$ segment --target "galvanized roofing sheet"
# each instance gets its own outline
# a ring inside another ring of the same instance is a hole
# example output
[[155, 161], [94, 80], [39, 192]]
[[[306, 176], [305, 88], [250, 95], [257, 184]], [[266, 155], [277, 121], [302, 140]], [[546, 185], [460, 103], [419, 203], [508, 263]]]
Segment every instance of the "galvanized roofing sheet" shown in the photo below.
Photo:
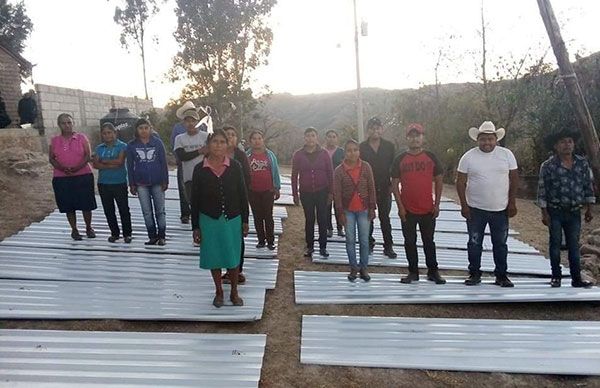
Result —
[[[550, 262], [543, 256], [539, 254], [518, 254], [509, 252], [507, 261], [508, 263], [508, 272], [512, 274], [523, 274], [532, 275], [551, 276]], [[468, 266], [467, 250], [446, 249], [438, 247], [436, 250], [436, 256], [440, 269], [457, 270], [463, 270], [467, 272]], [[404, 247], [397, 248], [395, 251], [398, 255], [398, 259], [391, 259], [383, 254], [383, 246], [377, 245], [373, 253], [369, 258], [369, 266], [385, 266], [406, 268], [408, 264]], [[313, 262], [321, 264], [337, 264], [347, 265], [348, 261], [345, 244], [341, 243], [330, 243], [327, 244], [327, 249], [330, 254], [327, 258], [320, 256], [317, 251], [313, 255]], [[493, 252], [489, 251], [483, 251], [481, 261], [481, 270], [485, 272], [494, 272]], [[419, 268], [426, 268], [425, 261], [425, 255], [422, 249], [418, 247], [419, 263]], [[563, 268], [563, 272], [564, 276], [570, 276], [567, 268]], [[358, 243], [356, 249], [358, 255]]]
[[[106, 282], [136, 282], [140, 281], [153, 282], [173, 282], [190, 283], [197, 282], [199, 277], [204, 282], [210, 282], [210, 271], [198, 269], [198, 256], [140, 254], [132, 253], [87, 251], [75, 250], [48, 249], [44, 250], [40, 249], [6, 246], [0, 244], [0, 277], [7, 279], [48, 280]], [[275, 288], [278, 265], [278, 260], [268, 260], [246, 259], [244, 265], [244, 272], [247, 279], [247, 283], [269, 289]]]
[[175, 387], [258, 387], [266, 339], [263, 334], [214, 334], [107, 332], [33, 330], [0, 330], [0, 386], [73, 387], [91, 386], [146, 387], [150, 386]]
[[302, 322], [301, 363], [306, 364], [440, 370], [578, 375], [600, 375], [600, 322], [443, 319], [383, 317], [310, 316], [305, 315]]
[[463, 284], [465, 277], [447, 277], [448, 282], [444, 285], [437, 285], [422, 276], [420, 281], [409, 284], [400, 283], [400, 274], [371, 273], [371, 282], [366, 283], [359, 279], [354, 282], [347, 281], [346, 272], [322, 272], [294, 271], [295, 300], [297, 304], [412, 304], [449, 303], [500, 303], [572, 301], [600, 301], [600, 287], [594, 287], [590, 289], [572, 288], [567, 281], [562, 288], [551, 288], [548, 280], [536, 278], [512, 278], [515, 288], [503, 288], [492, 284], [495, 278], [483, 278], [480, 286], [467, 286]]
[[[198, 276], [198, 280], [194, 282], [169, 281], [120, 283], [67, 281], [54, 281], [7, 279], [0, 279], [0, 318], [13, 319], [112, 319], [137, 320], [217, 321], [232, 322], [260, 320], [263, 311], [265, 294], [265, 287], [249, 285], [241, 286], [239, 292], [245, 303], [243, 307], [234, 307], [225, 297], [225, 307], [217, 308], [213, 306], [214, 288], [212, 281], [203, 276]], [[226, 297], [228, 294], [228, 286], [224, 285]]]

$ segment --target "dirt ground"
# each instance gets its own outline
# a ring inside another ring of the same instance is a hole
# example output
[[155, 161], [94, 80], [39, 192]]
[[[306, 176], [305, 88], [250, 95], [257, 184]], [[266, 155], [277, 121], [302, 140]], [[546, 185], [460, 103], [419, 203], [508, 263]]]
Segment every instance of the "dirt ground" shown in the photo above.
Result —
[[[404, 305], [300, 306], [294, 304], [293, 272], [300, 270], [347, 271], [346, 266], [317, 265], [302, 257], [303, 243], [303, 215], [300, 207], [288, 207], [288, 216], [279, 245], [279, 270], [276, 289], [268, 291], [263, 319], [252, 323], [152, 322], [141, 322], [110, 320], [72, 321], [32, 320], [0, 320], [1, 328], [84, 330], [176, 332], [267, 333], [267, 345], [261, 377], [261, 387], [392, 387], [403, 386], [436, 387], [444, 386], [461, 387], [512, 387], [537, 386], [600, 387], [600, 378], [494, 373], [474, 373], [391, 369], [313, 366], [300, 365], [301, 316], [307, 314], [463, 318], [562, 320], [600, 320], [600, 310], [597, 304], [583, 303], [554, 303], [455, 305]], [[0, 239], [11, 235], [34, 221], [40, 220], [54, 209], [50, 169], [45, 168], [34, 176], [0, 172]], [[511, 222], [511, 227], [521, 233], [520, 238], [545, 252], [547, 243], [547, 232], [539, 220], [539, 211], [531, 201], [518, 200], [519, 213]], [[596, 218], [586, 230], [600, 227], [600, 211], [595, 209]], [[400, 272], [400, 269], [372, 267], [371, 272]], [[446, 187], [445, 196], [456, 196], [453, 187]]]

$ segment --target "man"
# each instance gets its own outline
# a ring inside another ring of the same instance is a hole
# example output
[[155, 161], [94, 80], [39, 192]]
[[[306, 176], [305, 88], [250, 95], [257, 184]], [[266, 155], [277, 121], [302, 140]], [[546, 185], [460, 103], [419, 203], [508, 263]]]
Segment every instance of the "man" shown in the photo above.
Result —
[[206, 142], [208, 135], [204, 132], [195, 127], [199, 121], [199, 116], [197, 111], [191, 102], [185, 110], [177, 112], [182, 119], [182, 122], [186, 132], [176, 136], [174, 144], [175, 155], [181, 163], [182, 169], [182, 181], [184, 185], [185, 198], [187, 203], [191, 203], [191, 195], [193, 171], [196, 165], [202, 162], [205, 151]]
[[590, 222], [593, 217], [590, 205], [595, 202], [590, 167], [585, 158], [574, 154], [575, 142], [579, 136], [579, 132], [563, 130], [546, 138], [548, 148], [554, 148], [555, 154], [542, 164], [540, 169], [537, 202], [541, 209], [542, 222], [549, 228], [549, 252], [552, 271], [551, 287], [560, 287], [562, 273], [560, 251], [563, 229], [565, 233], [572, 287], [585, 288], [591, 287], [593, 283], [582, 280], [580, 270], [580, 257], [579, 246], [581, 223], [581, 209], [585, 208], [585, 221]]
[[1, 90], [0, 93], [0, 129], [8, 127], [11, 123], [12, 121], [6, 111], [6, 106], [1, 94]]
[[[384, 255], [394, 260], [397, 256], [393, 249], [393, 244], [389, 214], [391, 210], [391, 190], [390, 171], [395, 155], [395, 147], [392, 143], [382, 138], [384, 129], [380, 119], [376, 117], [372, 117], [367, 124], [368, 138], [360, 144], [360, 151], [361, 159], [369, 163], [372, 168], [374, 176], [376, 191], [378, 215], [383, 236], [384, 242]], [[369, 239], [372, 252], [376, 241], [373, 237], [373, 221], [371, 221]]]
[[482, 246], [486, 225], [489, 225], [493, 247], [493, 255], [495, 266], [495, 284], [504, 287], [513, 287], [513, 283], [507, 278], [507, 255], [508, 219], [515, 216], [517, 212], [515, 196], [518, 184], [517, 162], [512, 152], [506, 148], [496, 145], [504, 136], [506, 131], [502, 128], [496, 129], [492, 121], [486, 121], [478, 128], [469, 128], [469, 137], [478, 143], [478, 147], [473, 148], [465, 153], [461, 158], [457, 169], [457, 192], [460, 199], [462, 216], [466, 219], [469, 238], [468, 244], [469, 276], [464, 283], [469, 286], [478, 285], [481, 281], [481, 262]]
[[[334, 129], [330, 129], [325, 133], [326, 141], [325, 149], [329, 155], [332, 161], [333, 169], [334, 170], [341, 164], [344, 158], [344, 150], [339, 145], [339, 138], [337, 133]], [[336, 208], [332, 206], [332, 202], [329, 204], [328, 217], [328, 226], [327, 237], [333, 237], [332, 212], [332, 207], [335, 213], [337, 228], [337, 235], [341, 237], [345, 237], [343, 226], [340, 222]]]
[[295, 152], [292, 159], [292, 174], [291, 179], [294, 204], [297, 205], [302, 202], [305, 218], [305, 233], [306, 249], [304, 253], [304, 257], [312, 257], [314, 250], [314, 235], [315, 213], [318, 225], [320, 255], [324, 257], [330, 256], [326, 249], [327, 243], [327, 212], [329, 204], [332, 200], [333, 186], [333, 172], [332, 163], [327, 152], [318, 145], [318, 135], [315, 128], [309, 127], [304, 131], [304, 146]]
[[[443, 185], [443, 168], [434, 154], [423, 149], [425, 131], [422, 125], [417, 123], [412, 123], [407, 126], [406, 137], [409, 149], [397, 156], [393, 163], [391, 171], [392, 181], [392, 188], [398, 209], [398, 214], [401, 220], [405, 251], [409, 267], [409, 274], [400, 281], [408, 284], [419, 280], [416, 226], [419, 225], [428, 270], [427, 279], [438, 284], [443, 284], [447, 282], [439, 275], [434, 239], [435, 221], [439, 214], [439, 208]], [[435, 186], [435, 199], [433, 199], [432, 180]]]
[[[177, 175], [178, 189], [180, 208], [180, 219], [183, 224], [189, 224], [191, 211], [190, 210], [190, 205], [186, 199], [183, 178], [183, 172], [182, 163], [175, 153], [175, 155], [177, 166]], [[191, 109], [195, 109], [193, 102], [188, 101], [176, 111], [176, 116], [180, 121], [173, 128], [170, 138], [170, 142], [174, 152], [175, 152], [175, 140], [177, 136], [186, 132], [185, 126], [183, 122], [183, 112]]]
[[34, 98], [35, 91], [31, 89], [26, 93], [23, 96], [18, 103], [18, 112], [20, 119], [20, 124], [32, 124], [35, 122], [37, 115], [37, 104]]

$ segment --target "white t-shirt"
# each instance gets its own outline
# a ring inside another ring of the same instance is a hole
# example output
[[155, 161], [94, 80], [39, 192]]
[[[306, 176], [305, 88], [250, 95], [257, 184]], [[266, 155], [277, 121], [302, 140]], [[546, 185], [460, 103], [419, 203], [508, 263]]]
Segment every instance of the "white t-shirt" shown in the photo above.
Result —
[[509, 180], [509, 170], [517, 170], [517, 162], [512, 152], [507, 148], [496, 146], [492, 152], [486, 153], [482, 151], [477, 147], [466, 152], [461, 158], [458, 165], [457, 171], [461, 173], [467, 174], [466, 198], [468, 206], [487, 211], [501, 211], [506, 209], [508, 204]]
[[[208, 136], [207, 132], [199, 131], [196, 135], [191, 136], [186, 132], [176, 136], [175, 141], [174, 150], [182, 148], [186, 152], [191, 152], [197, 150], [205, 145]], [[198, 164], [203, 161], [203, 156], [201, 155], [187, 161], [182, 161], [183, 175], [183, 181], [188, 182], [192, 180], [194, 168]]]

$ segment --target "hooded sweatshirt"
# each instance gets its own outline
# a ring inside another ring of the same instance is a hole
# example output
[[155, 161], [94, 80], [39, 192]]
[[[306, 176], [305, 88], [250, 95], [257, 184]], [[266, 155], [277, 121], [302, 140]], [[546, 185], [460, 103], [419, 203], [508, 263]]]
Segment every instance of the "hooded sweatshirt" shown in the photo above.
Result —
[[138, 139], [132, 140], [127, 147], [127, 166], [129, 182], [130, 186], [151, 186], [161, 184], [168, 184], [168, 169], [164, 144], [157, 136], [150, 136], [149, 142], [145, 144]]

